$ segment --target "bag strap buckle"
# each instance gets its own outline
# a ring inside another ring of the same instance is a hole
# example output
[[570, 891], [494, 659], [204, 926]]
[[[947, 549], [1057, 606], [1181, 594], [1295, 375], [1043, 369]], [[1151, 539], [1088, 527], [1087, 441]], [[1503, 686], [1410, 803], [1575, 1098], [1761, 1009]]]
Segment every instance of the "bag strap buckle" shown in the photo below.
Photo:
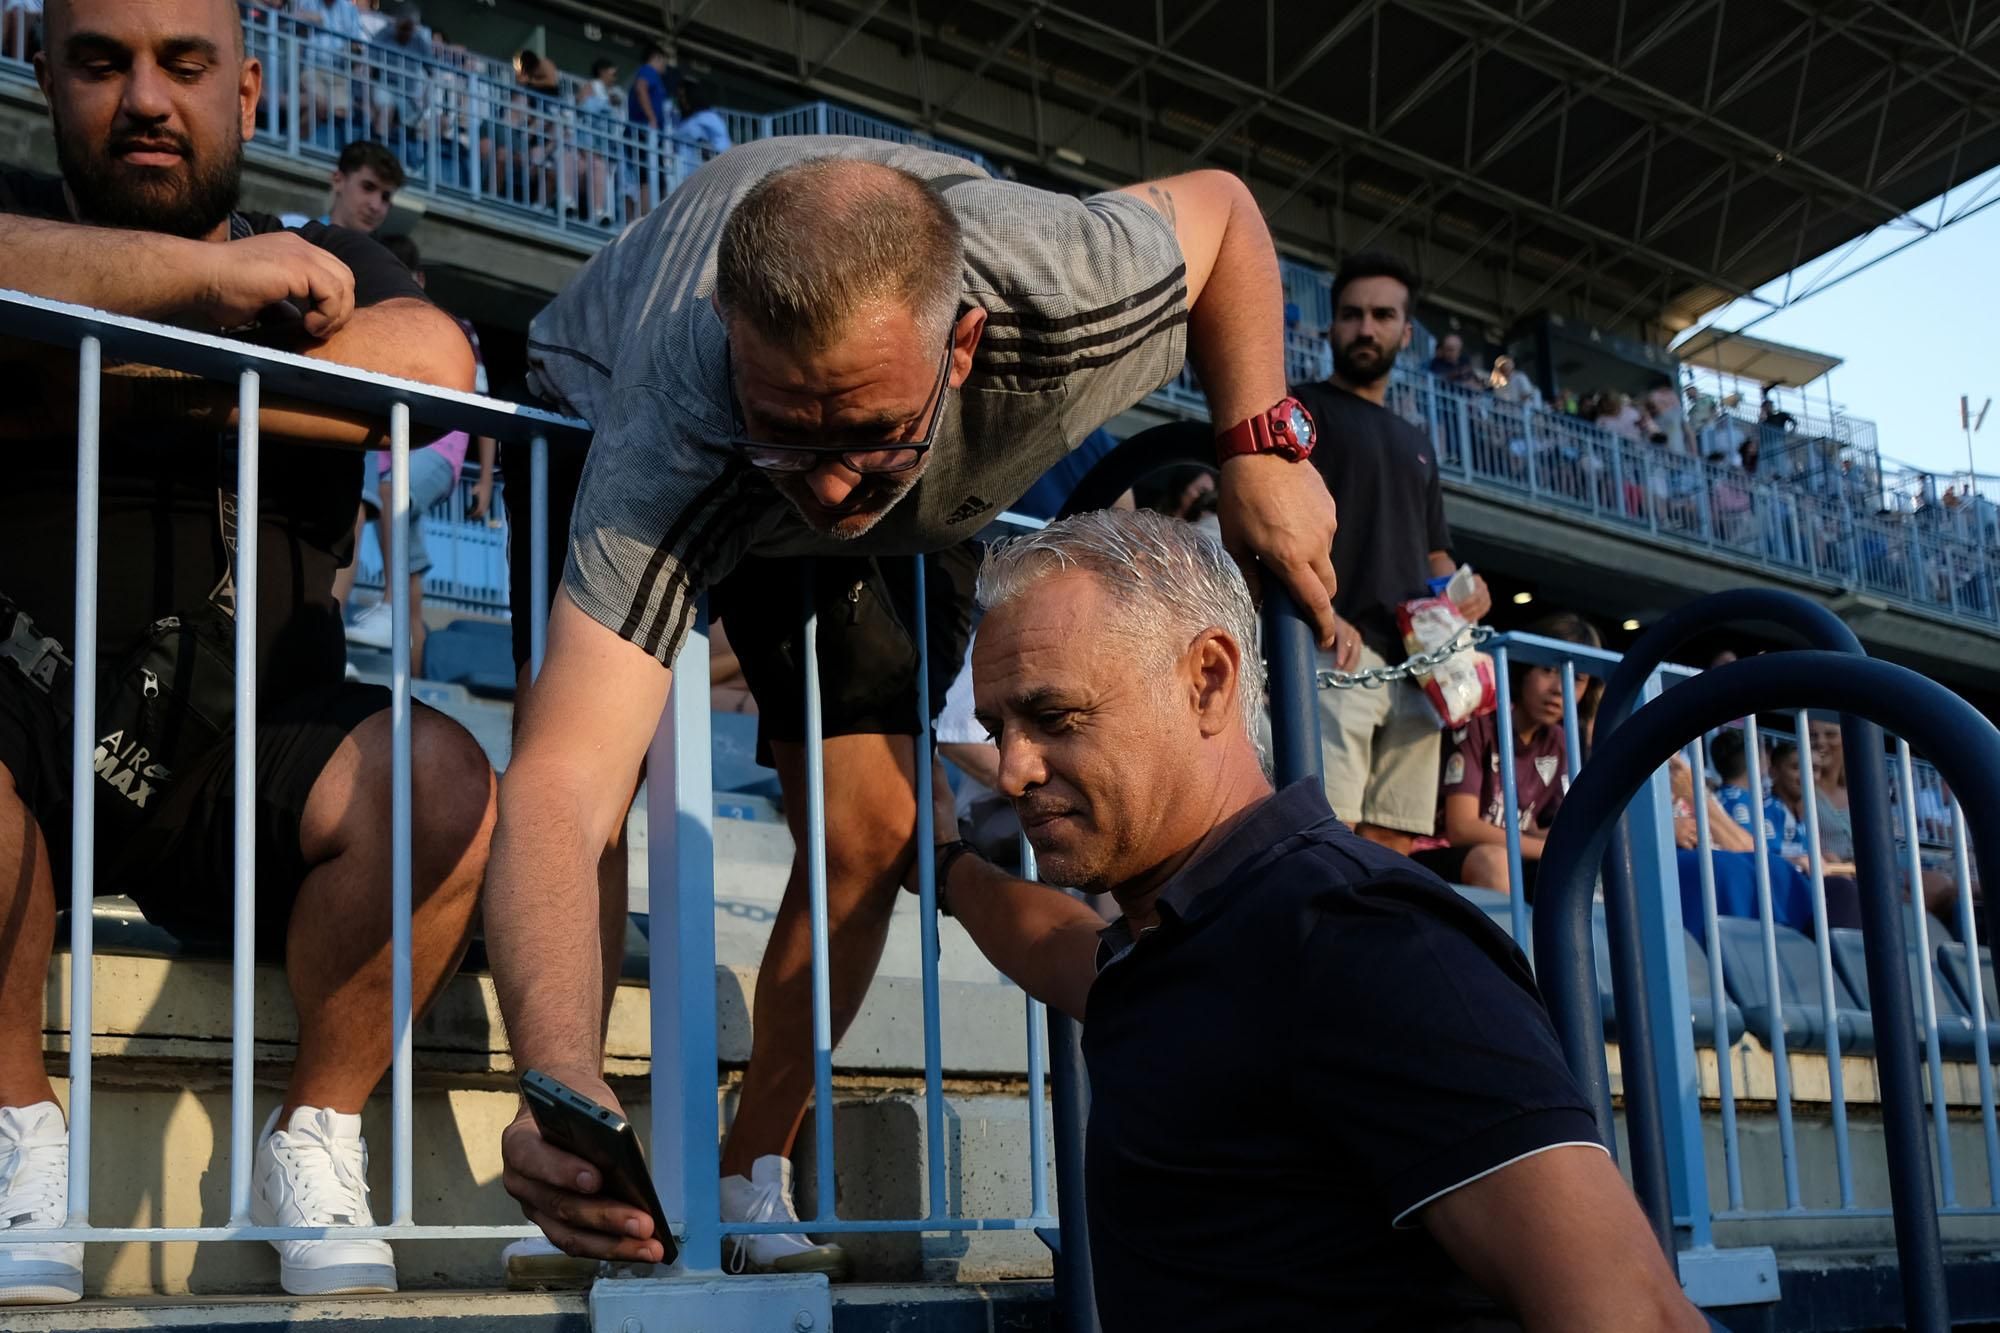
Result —
[[12, 626], [8, 637], [0, 643], [0, 656], [9, 659], [30, 681], [46, 693], [55, 694], [61, 674], [73, 665], [72, 660], [64, 653], [59, 640], [39, 634], [27, 613], [16, 610], [13, 614]]

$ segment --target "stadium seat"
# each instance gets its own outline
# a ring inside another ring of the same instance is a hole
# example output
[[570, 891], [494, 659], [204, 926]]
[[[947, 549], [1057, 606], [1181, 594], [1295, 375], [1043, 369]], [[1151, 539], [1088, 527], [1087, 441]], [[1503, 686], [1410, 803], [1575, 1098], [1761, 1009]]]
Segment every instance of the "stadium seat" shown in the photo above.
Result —
[[[1966, 945], [1959, 943], [1948, 943], [1938, 947], [1939, 971], [1949, 982], [1969, 1014], [1973, 989]], [[1984, 947], [1979, 950], [1983, 1002], [1990, 1024], [2000, 1024], [2000, 994], [1996, 994], [1994, 961], [1991, 949]]]
[[[1783, 925], [1776, 926], [1778, 1000], [1782, 1002], [1783, 1030], [1788, 1049], [1826, 1049], [1826, 1027], [1816, 945], [1804, 935]], [[1718, 920], [1727, 991], [1741, 1007], [1748, 1031], [1769, 1043], [1774, 995], [1766, 978], [1760, 921], [1726, 916]], [[1866, 1054], [1874, 1051], [1873, 1023], [1836, 971], [1834, 1002], [1839, 1039], [1843, 1053]]]
[[[1698, 1045], [1709, 1045], [1715, 1040], [1715, 1011], [1705, 956], [1699, 941], [1683, 930], [1683, 955], [1693, 1039]], [[1607, 920], [1601, 903], [1594, 905], [1592, 923], [1599, 993], [1607, 1040], [1619, 1040], [1611, 965]], [[1732, 1043], [1743, 1035], [1745, 1021], [1741, 1007], [1724, 999], [1724, 1011], [1728, 1033], [1725, 1044]]]
[[[1941, 1051], [1948, 1056], [1970, 1058], [1974, 1048], [1974, 1031], [1968, 1011], [1939, 968], [1932, 971], [1932, 983]], [[1836, 928], [1831, 931], [1831, 949], [1838, 976], [1864, 1005], [1872, 1010], [1863, 931], [1852, 928]], [[1921, 983], [1921, 956], [1911, 940], [1908, 957], [1912, 1001], [1920, 1034], [1923, 1026], [1923, 1007]]]

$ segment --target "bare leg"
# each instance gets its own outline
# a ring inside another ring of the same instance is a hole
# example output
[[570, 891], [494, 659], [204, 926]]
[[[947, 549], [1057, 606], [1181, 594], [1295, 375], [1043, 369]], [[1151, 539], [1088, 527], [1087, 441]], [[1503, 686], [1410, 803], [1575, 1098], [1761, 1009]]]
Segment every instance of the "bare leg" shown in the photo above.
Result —
[[[838, 1042], [858, 1012], [880, 959], [915, 831], [913, 742], [908, 736], [854, 735], [825, 740], [829, 981], [833, 1041]], [[748, 1175], [757, 1157], [788, 1154], [814, 1092], [809, 892], [805, 864], [805, 747], [799, 743], [773, 745], [796, 851], [791, 876], [760, 968], [754, 1000], [752, 1056], [721, 1162], [723, 1175]]]
[[333, 594], [344, 610], [348, 606], [357, 574], [360, 539], [366, 520], [366, 506], [357, 503], [354, 533], [355, 556], [344, 566], [335, 572], [333, 583]]
[[18, 796], [12, 774], [0, 764], [0, 1106], [21, 1107], [55, 1099], [47, 1076], [43, 1051], [44, 992], [54, 936], [56, 905], [47, 847], [38, 824]]
[[[288, 976], [299, 1019], [299, 1051], [279, 1123], [301, 1104], [358, 1113], [390, 1063], [392, 963], [390, 948], [391, 719], [386, 711], [370, 718], [342, 743], [312, 789], [301, 826], [301, 845], [311, 869], [300, 890], [288, 930]], [[453, 722], [419, 709], [413, 720], [412, 936], [413, 1000], [420, 1014], [455, 971], [468, 941], [495, 817], [493, 776], [477, 743]]]
[[1507, 893], [1511, 893], [1511, 881], [1505, 844], [1478, 844], [1470, 850], [1461, 868], [1461, 876], [1467, 886]]

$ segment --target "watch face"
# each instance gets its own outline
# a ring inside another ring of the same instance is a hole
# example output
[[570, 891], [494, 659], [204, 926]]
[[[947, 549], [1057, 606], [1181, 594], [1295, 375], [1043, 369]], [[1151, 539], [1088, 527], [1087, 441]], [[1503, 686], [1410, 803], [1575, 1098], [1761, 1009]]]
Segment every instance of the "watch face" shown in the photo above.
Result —
[[1291, 434], [1302, 446], [1311, 447], [1315, 442], [1315, 427], [1311, 417], [1302, 405], [1294, 402], [1289, 410], [1287, 421]]

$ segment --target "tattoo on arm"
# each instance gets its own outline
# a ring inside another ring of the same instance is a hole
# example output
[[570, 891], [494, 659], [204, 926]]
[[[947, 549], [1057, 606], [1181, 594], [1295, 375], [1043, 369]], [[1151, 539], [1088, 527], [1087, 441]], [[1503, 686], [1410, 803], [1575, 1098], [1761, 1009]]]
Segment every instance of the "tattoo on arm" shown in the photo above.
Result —
[[1148, 184], [1147, 188], [1149, 199], [1153, 207], [1165, 217], [1174, 228], [1178, 231], [1177, 211], [1172, 193], [1157, 186]]

